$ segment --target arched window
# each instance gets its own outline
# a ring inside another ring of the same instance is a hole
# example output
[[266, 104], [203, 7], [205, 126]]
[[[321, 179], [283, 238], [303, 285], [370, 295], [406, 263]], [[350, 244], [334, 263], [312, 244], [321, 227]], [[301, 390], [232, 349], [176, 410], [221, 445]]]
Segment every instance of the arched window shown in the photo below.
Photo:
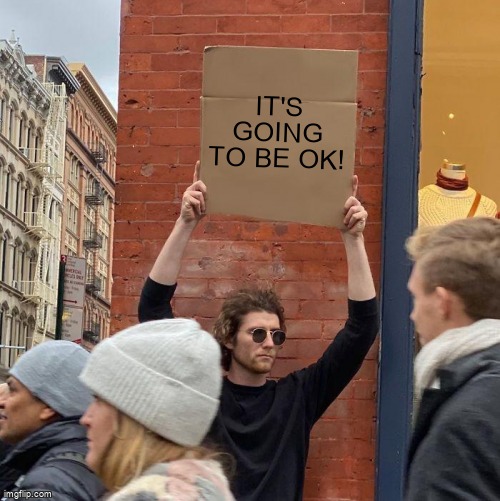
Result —
[[3, 133], [5, 129], [5, 124], [7, 117], [7, 107], [8, 97], [4, 92], [0, 97], [0, 134], [4, 134]]
[[18, 137], [18, 147], [21, 148], [26, 147], [27, 141], [28, 120], [27, 116], [25, 112], [22, 112], [20, 116], [19, 122]]
[[23, 192], [23, 221], [28, 224], [30, 223], [29, 214], [31, 207], [32, 187], [31, 183], [28, 179], [24, 185]]
[[1, 275], [1, 280], [7, 283], [9, 280], [9, 272], [12, 261], [12, 251], [11, 253], [12, 248], [10, 244], [12, 240], [12, 236], [8, 230], [4, 232], [2, 244], [2, 252]]
[[37, 261], [37, 253], [36, 249], [32, 249], [29, 254], [28, 257], [29, 262], [28, 267], [29, 265], [28, 274], [28, 279], [30, 282], [34, 282], [35, 278]]
[[14, 213], [18, 218], [22, 219], [22, 210], [24, 205], [23, 196], [24, 196], [25, 182], [24, 176], [20, 172], [15, 180], [15, 198]]
[[5, 177], [4, 196], [4, 207], [9, 210], [10, 208], [11, 188], [12, 176], [11, 167], [9, 166], [6, 173]]
[[8, 123], [8, 127], [7, 136], [9, 140], [11, 143], [15, 143], [16, 129], [15, 125], [16, 123], [16, 113], [18, 109], [17, 103], [13, 101], [12, 101], [10, 106], [9, 108]]

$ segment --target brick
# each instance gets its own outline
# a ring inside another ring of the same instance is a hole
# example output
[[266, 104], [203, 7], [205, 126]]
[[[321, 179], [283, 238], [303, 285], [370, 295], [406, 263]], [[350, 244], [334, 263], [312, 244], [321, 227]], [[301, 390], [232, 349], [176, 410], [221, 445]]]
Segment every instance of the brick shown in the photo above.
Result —
[[374, 33], [369, 32], [361, 34], [362, 43], [362, 47], [366, 50], [387, 50], [388, 44], [388, 37], [387, 33], [383, 32]]
[[190, 71], [192, 72], [185, 72], [181, 74], [180, 81], [180, 86], [184, 89], [194, 89], [200, 91], [202, 83], [202, 73], [200, 72]]
[[380, 127], [370, 126], [372, 127], [364, 127], [358, 131], [357, 136], [357, 141], [360, 142], [368, 147], [378, 146], [382, 146], [384, 143], [384, 129]]
[[144, 91], [136, 90], [128, 90], [126, 91], [120, 91], [119, 98], [119, 106], [123, 109], [145, 109], [149, 107], [151, 100], [149, 93]]
[[114, 243], [113, 249], [114, 259], [136, 259], [140, 256], [144, 249], [143, 243], [139, 241], [135, 240], [122, 240]]
[[277, 284], [276, 289], [280, 298], [285, 299], [306, 299], [319, 300], [323, 298], [323, 288], [322, 283], [318, 282], [290, 281], [284, 281]]
[[175, 147], [167, 146], [141, 146], [137, 147], [133, 146], [118, 146], [117, 150], [118, 152], [117, 157], [120, 164], [135, 164], [141, 161], [145, 163], [175, 163], [177, 159], [177, 150]]
[[324, 320], [328, 319], [345, 318], [347, 307], [346, 300], [342, 301], [320, 301], [308, 300], [301, 302], [301, 313], [304, 318]]
[[145, 145], [149, 144], [150, 138], [150, 132], [149, 128], [145, 127], [139, 127], [134, 126], [130, 127], [119, 127], [117, 134], [117, 142], [124, 142], [129, 141], [136, 145]]
[[287, 322], [286, 330], [287, 332], [287, 338], [292, 339], [318, 339], [321, 337], [322, 325], [321, 321], [315, 320], [305, 320], [299, 319], [292, 322]]
[[184, 71], [188, 70], [200, 71], [202, 67], [202, 54], [183, 52], [181, 53], [159, 54], [153, 54], [151, 57], [151, 69], [155, 71]]
[[178, 160], [179, 164], [184, 165], [188, 165], [192, 168], [196, 162], [200, 158], [199, 147], [194, 148], [192, 147], [179, 147], [179, 153]]
[[170, 72], [167, 71], [163, 72], [147, 72], [123, 73], [120, 77], [120, 88], [123, 90], [140, 90], [163, 89], [167, 88], [174, 89], [179, 88], [180, 76], [179, 72]]
[[141, 202], [127, 203], [122, 202], [115, 207], [115, 221], [140, 221], [144, 220], [145, 214], [145, 204]]
[[369, 167], [375, 166], [379, 167], [383, 165], [383, 151], [382, 147], [372, 148], [368, 148], [364, 147], [362, 151], [361, 158], [361, 165]]
[[307, 7], [307, 0], [275, 0], [271, 2], [268, 0], [253, 0], [247, 4], [247, 14], [277, 14], [281, 15], [286, 14], [305, 14]]
[[197, 145], [200, 141], [200, 132], [198, 128], [155, 128], [151, 130], [151, 145]]
[[131, 109], [121, 109], [119, 115], [119, 122], [120, 126], [129, 126], [133, 125], [155, 127], [174, 127], [177, 123], [179, 111], [175, 110], [141, 109], [133, 108]]
[[255, 16], [229, 17], [225, 16], [217, 19], [217, 26], [216, 31], [219, 33], [273, 33], [281, 31], [281, 20], [279, 16]]
[[367, 13], [389, 13], [389, 0], [364, 0], [364, 11]]
[[222, 305], [222, 300], [214, 299], [206, 299], [184, 298], [184, 301], [176, 303], [176, 315], [184, 317], [189, 317], [198, 316], [215, 318], [218, 314]]
[[359, 50], [362, 45], [362, 34], [356, 33], [318, 33], [314, 34], [308, 35], [305, 47], [309, 48], [347, 50]]
[[359, 62], [358, 67], [359, 71], [374, 70], [379, 70], [385, 71], [387, 64], [387, 51], [370, 51], [372, 52], [359, 53]]
[[182, 14], [182, 8], [183, 0], [133, 0], [131, 3], [131, 13], [138, 15], [150, 15], [157, 16], [161, 15], [178, 14]]
[[120, 54], [120, 71], [147, 71], [151, 69], [151, 55], [147, 54], [125, 53]]
[[301, 48], [306, 47], [308, 36], [304, 34], [274, 33], [276, 34], [257, 34], [259, 35], [252, 34], [246, 35], [246, 44], [251, 46], [272, 47], [284, 47]]
[[121, 45], [120, 47], [121, 53], [167, 53], [174, 52], [179, 49], [179, 37], [176, 35], [151, 35], [147, 36], [141, 35], [129, 35], [121, 37]]
[[131, 202], [142, 201], [146, 196], [148, 201], [148, 202], [155, 201], [159, 201], [172, 200], [175, 192], [175, 186], [172, 184], [143, 184], [136, 183], [134, 184], [119, 184], [116, 188], [116, 200], [122, 202]]
[[285, 358], [306, 359], [319, 359], [329, 345], [330, 344], [320, 340], [308, 339], [304, 340], [300, 339], [288, 339], [279, 355]]
[[183, 0], [183, 14], [188, 15], [195, 15], [199, 14], [210, 15], [241, 14], [246, 14], [246, 0], [211, 0], [208, 2], [201, 2], [198, 0]]
[[350, 1], [342, 0], [308, 0], [307, 5], [307, 13], [329, 13], [334, 14], [345, 13], [354, 14], [363, 12], [363, 5], [365, 0], [348, 0]]
[[180, 212], [180, 208], [178, 203], [165, 202], [158, 202], [154, 203], [150, 202], [145, 205], [145, 214], [144, 221], [175, 221], [179, 216]]
[[177, 298], [188, 297], [192, 298], [213, 299], [215, 296], [214, 292], [209, 288], [209, 281], [204, 279], [183, 279], [178, 285], [175, 294]]
[[179, 35], [180, 46], [184, 48], [184, 50], [194, 53], [202, 53], [205, 47], [218, 45], [237, 46], [241, 46], [245, 45], [245, 35], [241, 34], [220, 34], [222, 33], [212, 34], [187, 34]]
[[371, 32], [387, 32], [387, 15], [383, 14], [362, 14], [364, 15], [350, 14], [346, 15], [342, 14], [332, 15], [331, 28], [332, 32], [350, 32], [354, 33]]
[[152, 31], [155, 34], [182, 34], [205, 33], [212, 33], [216, 31], [216, 24], [217, 20], [215, 18], [203, 16], [160, 16], [154, 18], [153, 22]]
[[200, 109], [182, 109], [178, 111], [178, 121], [177, 123], [179, 127], [200, 127]]
[[326, 32], [330, 31], [331, 23], [330, 16], [326, 15], [314, 15], [302, 16], [296, 15], [298, 16], [282, 16], [282, 31], [289, 33], [311, 33]]
[[131, 35], [148, 35], [152, 33], [152, 21], [151, 17], [147, 16], [123, 16], [122, 19], [121, 28], [122, 36]]
[[[366, 71], [360, 72], [359, 76], [359, 80], [360, 88], [364, 89], [373, 90], [385, 90], [386, 87], [387, 75], [386, 71], [376, 71]], [[380, 113], [379, 116], [384, 117]]]
[[364, 111], [369, 110], [383, 110], [385, 105], [385, 93], [378, 90], [358, 90], [357, 97], [358, 102], [358, 106]]
[[[142, 287], [144, 283], [144, 278], [138, 278], [130, 279], [127, 277], [115, 277], [113, 283], [113, 295], [120, 296], [133, 296], [138, 298], [140, 294]], [[115, 253], [116, 244], [115, 244], [113, 249]]]

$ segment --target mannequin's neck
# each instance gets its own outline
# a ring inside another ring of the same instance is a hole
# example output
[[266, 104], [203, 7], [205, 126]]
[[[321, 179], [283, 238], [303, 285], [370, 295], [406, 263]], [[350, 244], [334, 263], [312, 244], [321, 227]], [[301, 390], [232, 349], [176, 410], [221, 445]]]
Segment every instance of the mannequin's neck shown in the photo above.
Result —
[[464, 170], [454, 170], [441, 167], [440, 171], [443, 176], [449, 179], [461, 180], [465, 179], [466, 175], [466, 171]]

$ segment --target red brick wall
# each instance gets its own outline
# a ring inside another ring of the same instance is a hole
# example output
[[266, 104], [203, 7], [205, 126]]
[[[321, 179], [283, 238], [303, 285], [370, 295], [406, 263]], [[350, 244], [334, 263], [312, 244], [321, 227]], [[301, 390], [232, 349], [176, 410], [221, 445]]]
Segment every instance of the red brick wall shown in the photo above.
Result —
[[[122, 14], [116, 220], [114, 245], [113, 332], [136, 321], [137, 304], [141, 286], [177, 216], [180, 197], [191, 179], [194, 164], [199, 154], [199, 106], [203, 48], [207, 45], [255, 45], [359, 50], [358, 100], [359, 104], [356, 168], [361, 184], [359, 195], [371, 214], [365, 237], [371, 263], [377, 282], [380, 259], [381, 201], [388, 0], [122, 0]], [[283, 299], [287, 314], [290, 337], [273, 374], [279, 376], [314, 361], [323, 351], [346, 318], [346, 265], [340, 238], [337, 230], [296, 224], [257, 222], [219, 216], [207, 218], [197, 229], [183, 266], [175, 305], [176, 315], [196, 316], [209, 329], [227, 292], [246, 283], [273, 283]], [[356, 378], [315, 427], [312, 434], [305, 492], [306, 500], [373, 500], [376, 368], [377, 347], [373, 348]]]

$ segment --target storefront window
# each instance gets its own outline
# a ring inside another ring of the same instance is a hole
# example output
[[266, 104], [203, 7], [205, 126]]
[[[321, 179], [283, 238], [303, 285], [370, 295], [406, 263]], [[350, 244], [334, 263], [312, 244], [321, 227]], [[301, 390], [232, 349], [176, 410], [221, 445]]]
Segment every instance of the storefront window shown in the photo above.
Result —
[[498, 92], [498, 83], [500, 79], [500, 11], [496, 0], [484, 0], [477, 2], [462, 0], [425, 0], [424, 20], [421, 141], [419, 192], [419, 225], [439, 225], [455, 219], [477, 216], [496, 216], [500, 202], [500, 184], [498, 176], [498, 142], [500, 135], [500, 98]]

